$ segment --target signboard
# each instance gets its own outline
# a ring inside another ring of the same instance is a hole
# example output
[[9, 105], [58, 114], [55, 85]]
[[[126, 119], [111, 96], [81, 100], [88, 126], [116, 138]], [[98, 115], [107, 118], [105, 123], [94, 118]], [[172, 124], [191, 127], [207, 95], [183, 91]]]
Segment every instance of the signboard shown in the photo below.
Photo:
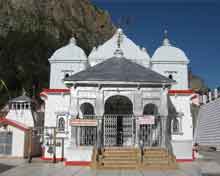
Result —
[[70, 125], [73, 126], [79, 126], [77, 127], [82, 126], [97, 126], [98, 124], [96, 119], [71, 119], [70, 121]]
[[145, 115], [143, 116], [138, 118], [138, 123], [141, 125], [151, 125], [155, 124], [155, 116], [151, 115]]

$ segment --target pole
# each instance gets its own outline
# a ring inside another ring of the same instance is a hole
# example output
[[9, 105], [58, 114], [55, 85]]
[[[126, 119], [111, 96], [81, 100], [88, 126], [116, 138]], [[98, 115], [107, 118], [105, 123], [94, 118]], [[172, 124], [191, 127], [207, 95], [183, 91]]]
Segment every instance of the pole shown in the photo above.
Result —
[[31, 127], [28, 132], [28, 142], [29, 140], [28, 145], [28, 163], [31, 163], [32, 161], [32, 136], [33, 130]]
[[64, 138], [62, 138], [62, 152], [61, 161], [65, 160], [64, 159]]
[[53, 163], [56, 163], [56, 128], [55, 126], [53, 133], [54, 133], [53, 136]]

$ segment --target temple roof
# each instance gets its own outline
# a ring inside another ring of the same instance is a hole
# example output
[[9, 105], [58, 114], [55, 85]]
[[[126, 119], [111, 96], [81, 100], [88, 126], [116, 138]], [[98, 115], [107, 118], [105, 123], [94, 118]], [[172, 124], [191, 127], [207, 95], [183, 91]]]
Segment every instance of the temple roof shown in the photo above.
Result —
[[120, 82], [134, 82], [143, 83], [164, 84], [171, 84], [175, 82], [176, 81], [166, 78], [168, 77], [163, 76], [158, 73], [140, 65], [133, 62], [123, 57], [113, 57], [101, 63], [89, 68], [88, 69], [75, 74], [69, 77], [64, 79], [64, 81], [71, 81], [75, 82], [92, 81], [90, 82], [97, 81], [101, 81]]

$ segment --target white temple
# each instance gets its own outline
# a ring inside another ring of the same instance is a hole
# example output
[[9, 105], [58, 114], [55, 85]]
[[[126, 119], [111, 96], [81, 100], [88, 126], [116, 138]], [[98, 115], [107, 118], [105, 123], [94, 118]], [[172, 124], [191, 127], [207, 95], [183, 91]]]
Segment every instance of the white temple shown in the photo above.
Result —
[[[172, 45], [169, 40], [166, 32], [161, 45], [155, 52], [151, 58], [146, 49], [138, 46], [123, 33], [122, 29], [118, 29], [113, 37], [100, 46], [94, 47], [89, 56], [87, 57], [82, 49], [78, 47], [74, 37], [70, 40], [69, 44], [59, 49], [53, 54], [49, 60], [51, 69], [50, 74], [50, 88], [46, 89], [40, 94], [45, 103], [45, 127], [58, 127], [58, 137], [64, 139], [64, 149], [59, 144], [56, 148], [56, 159], [65, 158], [66, 162], [75, 164], [85, 162], [85, 163], [92, 162], [93, 148], [104, 149], [107, 147], [128, 147], [139, 148], [142, 146], [150, 148], [158, 147], [167, 149], [168, 151], [176, 156], [177, 161], [189, 161], [194, 160], [192, 146], [193, 134], [192, 117], [190, 111], [190, 98], [193, 93], [188, 86], [188, 66], [189, 60], [182, 50]], [[53, 155], [50, 149], [50, 139], [45, 135], [44, 152], [43, 159], [52, 159]]]

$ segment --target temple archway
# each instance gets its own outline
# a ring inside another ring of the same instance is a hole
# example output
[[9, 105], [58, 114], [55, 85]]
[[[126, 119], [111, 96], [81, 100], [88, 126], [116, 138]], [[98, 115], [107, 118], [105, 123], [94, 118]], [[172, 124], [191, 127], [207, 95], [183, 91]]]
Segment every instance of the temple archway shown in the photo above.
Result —
[[104, 127], [104, 145], [107, 146], [125, 146], [132, 145], [132, 140], [133, 126], [133, 120], [132, 116], [133, 112], [133, 105], [129, 98], [126, 97], [126, 96], [116, 95], [107, 99], [105, 103]]
[[122, 115], [129, 114], [133, 114], [133, 105], [130, 99], [125, 96], [117, 95], [113, 96], [112, 96], [106, 100], [105, 105], [105, 114], [124, 114]]

